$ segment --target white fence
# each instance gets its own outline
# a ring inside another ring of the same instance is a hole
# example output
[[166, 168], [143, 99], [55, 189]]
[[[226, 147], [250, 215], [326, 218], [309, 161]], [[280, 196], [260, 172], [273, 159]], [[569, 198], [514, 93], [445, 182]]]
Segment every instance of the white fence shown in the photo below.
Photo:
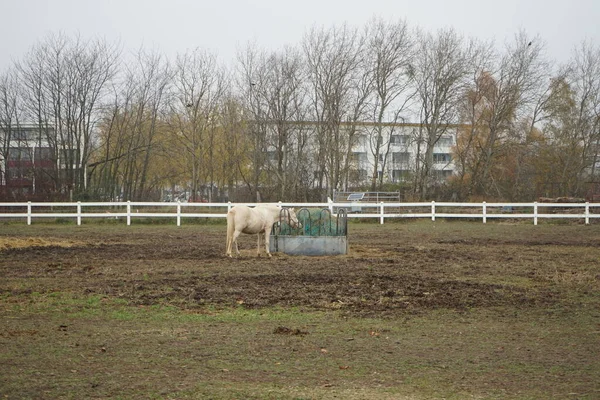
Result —
[[[579, 219], [589, 224], [591, 219], [600, 218], [600, 203], [485, 203], [423, 202], [410, 203], [396, 202], [374, 202], [352, 202], [304, 203], [279, 202], [283, 207], [312, 208], [327, 208], [334, 213], [340, 208], [346, 208], [349, 218], [377, 218], [382, 225], [386, 219], [413, 218], [429, 218], [434, 221], [438, 218], [453, 218], [476, 219], [486, 223], [489, 218], [501, 219], [531, 219], [536, 226], [539, 219]], [[205, 203], [129, 202], [102, 202], [50, 203], [42, 202], [0, 203], [0, 219], [24, 219], [30, 226], [34, 219], [50, 218], [73, 219], [80, 225], [83, 219], [125, 219], [128, 226], [133, 219], [146, 218], [174, 218], [179, 227], [183, 218], [225, 218], [228, 210], [239, 203]], [[242, 203], [253, 207], [257, 203]]]

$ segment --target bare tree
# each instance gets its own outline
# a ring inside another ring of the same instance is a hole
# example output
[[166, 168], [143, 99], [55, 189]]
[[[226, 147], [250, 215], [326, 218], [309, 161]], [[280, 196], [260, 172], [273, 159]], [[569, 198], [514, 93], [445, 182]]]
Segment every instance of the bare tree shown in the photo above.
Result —
[[[544, 47], [542, 41], [538, 38], [530, 39], [523, 31], [516, 36], [514, 43], [507, 46], [506, 51], [500, 58], [496, 68], [491, 71], [481, 71], [475, 83], [476, 90], [480, 95], [478, 99], [480, 115], [476, 122], [479, 129], [483, 129], [483, 136], [477, 141], [478, 147], [478, 154], [470, 167], [471, 179], [469, 193], [489, 194], [490, 188], [494, 187], [491, 173], [495, 163], [496, 156], [503, 151], [503, 145], [515, 129], [515, 125], [520, 113], [525, 113], [528, 107], [535, 103], [538, 88], [546, 86], [548, 79], [548, 66], [542, 56]], [[502, 196], [496, 187], [496, 195]]]
[[304, 51], [308, 66], [308, 79], [311, 86], [311, 106], [316, 124], [316, 175], [318, 188], [324, 197], [326, 191], [331, 195], [333, 190], [340, 189], [347, 177], [348, 169], [348, 157], [350, 156], [356, 130], [351, 127], [344, 129], [344, 122], [356, 122], [363, 113], [366, 95], [365, 75], [361, 67], [364, 57], [363, 41], [356, 30], [344, 25], [327, 30], [314, 28], [305, 36], [303, 43]]
[[276, 179], [276, 189], [279, 199], [297, 195], [299, 190], [298, 184], [301, 171], [307, 160], [307, 133], [296, 123], [305, 119], [305, 87], [303, 83], [304, 66], [301, 54], [295, 49], [287, 47], [280, 53], [271, 53], [265, 60], [267, 87], [262, 91], [258, 91], [258, 95], [263, 95], [269, 124], [268, 144], [273, 150], [269, 151], [270, 158], [267, 168]]
[[252, 167], [250, 175], [240, 171], [249, 189], [255, 193], [257, 201], [272, 197], [277, 199], [294, 198], [299, 195], [306, 196], [306, 187], [300, 183], [308, 164], [308, 131], [302, 123], [305, 119], [306, 105], [306, 93], [304, 61], [300, 52], [289, 46], [278, 52], [269, 52], [258, 50], [254, 45], [249, 45], [245, 52], [240, 52], [238, 56], [239, 71], [237, 85], [245, 105], [247, 116], [247, 133], [250, 138], [251, 147], [249, 151]]
[[50, 36], [33, 49], [23, 63], [18, 66], [27, 92], [25, 98], [31, 118], [36, 120], [41, 131], [46, 133], [46, 139], [55, 152], [54, 156], [61, 173], [56, 177], [60, 188], [69, 192], [86, 190], [86, 169], [93, 146], [93, 138], [98, 108], [107, 85], [116, 73], [119, 54], [118, 47], [99, 40], [84, 41], [79, 37], [70, 38], [62, 34]]
[[142, 49], [137, 54], [133, 64], [128, 66], [118, 85], [113, 86], [113, 102], [105, 107], [101, 128], [100, 142], [98, 148], [97, 161], [91, 164], [92, 169], [100, 166], [96, 182], [105, 194], [113, 198], [132, 200], [146, 199], [157, 183], [157, 179], [150, 177], [150, 172], [156, 164], [156, 155], [164, 151], [164, 140], [159, 140], [159, 133], [165, 131], [164, 122], [168, 111], [169, 89], [172, 80], [170, 66], [163, 56], [155, 52], [149, 52]]
[[[162, 55], [156, 52], [139, 51], [137, 58], [136, 69], [130, 71], [130, 78], [136, 85], [134, 89], [135, 96], [133, 102], [133, 123], [130, 127], [131, 131], [130, 140], [128, 144], [128, 162], [125, 173], [126, 181], [125, 191], [127, 198], [136, 200], [144, 198], [147, 190], [146, 185], [148, 178], [148, 171], [153, 155], [153, 151], [162, 144], [155, 141], [161, 117], [165, 115], [168, 110], [168, 92], [171, 81], [171, 70], [168, 61], [164, 59]], [[136, 148], [143, 149], [141, 160], [137, 157]]]
[[219, 166], [219, 187], [226, 188], [227, 199], [231, 201], [239, 201], [237, 194], [238, 182], [240, 182], [240, 172], [248, 168], [248, 160], [247, 155], [249, 151], [250, 144], [247, 135], [245, 135], [243, 112], [244, 107], [239, 101], [232, 96], [230, 90], [225, 94], [219, 114], [223, 129], [218, 147], [221, 157], [216, 158]]
[[18, 131], [22, 117], [22, 111], [21, 98], [19, 94], [19, 88], [18, 77], [14, 69], [10, 69], [0, 76], [0, 159], [4, 160], [4, 164], [0, 164], [0, 168], [4, 167], [0, 172], [0, 186], [9, 184], [10, 178], [10, 162], [11, 154], [9, 154], [12, 143], [14, 139], [19, 139], [15, 131]]
[[576, 132], [582, 143], [583, 149], [582, 158], [585, 164], [584, 169], [577, 174], [576, 187], [582, 184], [581, 180], [588, 171], [591, 180], [596, 180], [596, 172], [600, 149], [598, 145], [600, 140], [600, 47], [584, 41], [575, 51], [574, 58], [570, 69], [572, 70], [571, 81], [576, 94], [577, 112]]
[[[369, 135], [369, 142], [374, 161], [371, 183], [371, 189], [375, 190], [383, 184], [384, 174], [378, 174], [378, 170], [385, 171], [391, 147], [391, 138], [394, 133], [395, 124], [402, 121], [402, 115], [406, 110], [415, 94], [411, 62], [414, 56], [414, 40], [404, 19], [392, 23], [386, 22], [381, 19], [373, 19], [367, 27], [366, 32], [366, 62], [367, 73], [371, 80], [373, 92], [370, 96], [369, 110], [371, 114], [371, 118], [375, 123]], [[388, 125], [388, 136], [382, 133]]]
[[[128, 155], [126, 144], [130, 125], [132, 119], [131, 112], [134, 93], [134, 84], [132, 80], [125, 79], [123, 85], [112, 85], [112, 102], [106, 104], [100, 124], [99, 143], [96, 149], [96, 161], [89, 165], [89, 175], [95, 191], [95, 196], [108, 200], [116, 200], [120, 198], [124, 185], [122, 172], [120, 167]], [[140, 152], [142, 148], [134, 148], [132, 152]]]
[[191, 174], [191, 197], [195, 200], [199, 197], [198, 192], [202, 183], [208, 187], [209, 200], [212, 200], [215, 176], [214, 163], [215, 156], [214, 151], [215, 130], [218, 124], [218, 112], [226, 89], [225, 72], [217, 63], [217, 58], [215, 54], [197, 49], [178, 56], [175, 67], [174, 83], [176, 90], [172, 109], [176, 122], [174, 137], [182, 144]]
[[268, 106], [265, 101], [267, 97], [267, 69], [265, 63], [260, 61], [265, 59], [264, 53], [259, 50], [255, 44], [249, 44], [245, 50], [237, 52], [237, 65], [238, 71], [236, 84], [245, 108], [244, 115], [246, 122], [246, 134], [249, 138], [248, 159], [249, 157], [250, 172], [241, 167], [238, 171], [249, 190], [258, 202], [262, 202], [261, 186], [265, 173], [265, 166], [268, 160], [268, 133], [269, 125]]
[[419, 44], [412, 71], [414, 75], [420, 111], [421, 128], [417, 138], [416, 178], [414, 188], [415, 193], [422, 199], [427, 199], [428, 188], [433, 182], [434, 147], [443, 134], [447, 132], [449, 124], [456, 122], [459, 102], [466, 86], [466, 80], [472, 66], [470, 61], [473, 55], [475, 43], [465, 43], [464, 39], [452, 29], [439, 30], [436, 35], [420, 32], [418, 36]]
[[47, 52], [45, 44], [39, 44], [27, 54], [24, 60], [15, 64], [15, 67], [18, 72], [21, 89], [20, 92], [23, 102], [24, 120], [30, 121], [37, 126], [39, 145], [42, 141], [47, 144], [50, 150], [50, 158], [52, 162], [52, 168], [45, 171], [48, 180], [52, 181], [51, 186], [54, 191], [60, 191], [64, 186], [62, 182], [62, 178], [59, 173], [59, 152], [57, 136], [54, 128], [51, 101], [48, 90], [48, 73], [46, 65]]
[[561, 183], [563, 195], [583, 196], [587, 189], [585, 185], [586, 181], [596, 182], [596, 171], [599, 154], [600, 126], [600, 48], [584, 41], [575, 51], [562, 76], [553, 78], [551, 86], [552, 90], [550, 98], [545, 104], [544, 110], [548, 114], [544, 126], [544, 132], [548, 139], [548, 146], [544, 154], [539, 154], [553, 160], [551, 167], [546, 169], [548, 181]]

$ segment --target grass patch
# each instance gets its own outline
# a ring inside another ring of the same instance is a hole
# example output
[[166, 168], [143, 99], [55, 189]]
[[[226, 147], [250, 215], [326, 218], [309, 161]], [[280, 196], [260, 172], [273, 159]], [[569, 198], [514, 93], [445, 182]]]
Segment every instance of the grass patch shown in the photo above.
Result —
[[[595, 398], [600, 360], [584, 356], [585, 351], [596, 351], [597, 338], [589, 330], [598, 321], [596, 316], [588, 314], [554, 317], [538, 312], [515, 314], [505, 309], [458, 313], [432, 312], [399, 320], [371, 318], [350, 319], [337, 312], [309, 312], [293, 309], [248, 310], [244, 308], [185, 310], [159, 305], [144, 307], [129, 305], [126, 301], [98, 296], [80, 298], [69, 293], [56, 292], [47, 294], [32, 293], [21, 297], [19, 303], [6, 304], [7, 296], [3, 298], [2, 316], [6, 323], [0, 335], [4, 349], [0, 361], [7, 367], [1, 379], [4, 395], [44, 393], [47, 397], [85, 398], [89, 397], [152, 398], [262, 398], [285, 399], [312, 398], [445, 398], [450, 399], [511, 397], [503, 394], [502, 384], [489, 391], [487, 386], [490, 379], [506, 382], [508, 391], [517, 384], [524, 398], [546, 397], [549, 384], [565, 396], [569, 390], [582, 390], [580, 398]], [[580, 383], [572, 387], [562, 387], [563, 379], [575, 379]], [[282, 334], [281, 326], [300, 331], [302, 335]]]
[[[79, 226], [50, 224], [0, 225], [0, 240], [23, 241], [25, 245], [0, 248], [0, 366], [0, 398], [110, 398], [133, 399], [161, 398], [262, 399], [498, 399], [594, 399], [600, 397], [600, 278], [600, 226], [528, 224], [411, 221], [384, 225], [360, 223], [350, 225], [350, 255], [337, 257], [292, 257], [276, 254], [272, 258], [249, 256], [233, 259], [223, 257], [224, 225], [138, 225], [90, 224]], [[242, 251], [253, 254], [257, 238], [248, 236], [241, 240]]]

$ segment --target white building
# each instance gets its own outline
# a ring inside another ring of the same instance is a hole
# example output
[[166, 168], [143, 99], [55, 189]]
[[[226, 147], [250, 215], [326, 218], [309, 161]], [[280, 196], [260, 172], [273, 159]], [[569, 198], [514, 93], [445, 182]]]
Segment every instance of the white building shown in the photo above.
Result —
[[[344, 140], [352, 135], [353, 144], [349, 162], [349, 186], [354, 187], [367, 186], [371, 184], [376, 164], [378, 178], [383, 183], [399, 183], [411, 180], [425, 159], [426, 145], [425, 139], [426, 133], [423, 125], [415, 123], [389, 123], [379, 124], [371, 122], [362, 122], [358, 123], [342, 123], [340, 127], [343, 132]], [[455, 145], [458, 129], [463, 125], [447, 125], [443, 134], [438, 137], [433, 149], [433, 163], [431, 176], [440, 182], [444, 181], [455, 172], [455, 167], [452, 157], [452, 150]], [[302, 131], [306, 135], [313, 138], [308, 140], [310, 144], [307, 151], [313, 155], [317, 155], [317, 122], [303, 122], [298, 124], [296, 134]], [[272, 145], [267, 152], [267, 159], [273, 165], [278, 158], [275, 149]], [[380, 131], [381, 137], [379, 148], [377, 148], [377, 136]], [[317, 167], [316, 160], [311, 165], [313, 169]], [[273, 131], [273, 140], [277, 139]], [[354, 133], [350, 135], [352, 129]]]
[[[378, 177], [383, 176], [383, 182], [399, 183], [408, 179], [414, 174], [417, 169], [418, 164], [423, 162], [426, 148], [424, 140], [425, 133], [422, 125], [410, 123], [387, 124], [383, 126], [379, 152], [376, 147], [377, 136], [375, 123], [366, 123], [360, 125], [358, 139], [353, 149], [352, 162], [358, 182], [365, 183], [370, 182], [376, 165], [375, 161], [377, 156], [377, 169]], [[460, 125], [449, 125], [444, 133], [436, 141], [433, 151], [433, 168], [435, 179], [444, 180], [454, 173], [455, 167], [452, 157], [452, 149], [456, 144], [457, 131]]]

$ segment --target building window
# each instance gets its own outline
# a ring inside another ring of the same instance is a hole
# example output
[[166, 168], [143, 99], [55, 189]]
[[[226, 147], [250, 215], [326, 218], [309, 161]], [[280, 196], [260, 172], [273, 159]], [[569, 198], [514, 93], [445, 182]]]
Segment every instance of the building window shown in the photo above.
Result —
[[393, 152], [392, 155], [392, 161], [395, 163], [401, 163], [408, 164], [410, 161], [410, 153], [408, 152]]
[[392, 178], [393, 182], [401, 182], [409, 179], [410, 177], [410, 170], [402, 169], [395, 169], [393, 170], [392, 171]]
[[23, 173], [22, 169], [14, 167], [12, 168], [10, 168], [9, 171], [8, 176], [9, 174], [9, 179], [18, 179], [23, 177]]
[[451, 160], [451, 155], [448, 153], [434, 153], [433, 155], [433, 159], [434, 163], [449, 163]]
[[26, 141], [35, 140], [37, 135], [36, 136], [37, 130], [24, 128], [17, 128], [12, 131], [11, 139], [13, 140], [20, 141]]
[[392, 144], [405, 146], [408, 145], [409, 141], [409, 136], [407, 135], [403, 135], [395, 134], [390, 136], [390, 143]]
[[349, 171], [351, 172], [349, 177], [352, 182], [362, 182], [367, 180], [367, 170], [365, 169], [353, 169]]
[[445, 137], [440, 137], [436, 143], [436, 146], [444, 147], [448, 147], [453, 145], [453, 141], [452, 137], [451, 137], [443, 136]]
[[9, 148], [9, 153], [8, 160], [13, 161], [31, 161], [31, 150], [33, 149], [27, 148], [20, 148], [17, 147], [13, 148]]
[[366, 147], [368, 144], [368, 135], [366, 134], [357, 134], [356, 137], [356, 142], [355, 142], [357, 147]]
[[434, 173], [434, 177], [439, 180], [444, 180], [451, 176], [453, 173], [453, 171], [451, 170], [435, 170]]
[[44, 161], [51, 160], [52, 156], [51, 148], [47, 147], [38, 147], [36, 148], [35, 149], [35, 160], [38, 161]]
[[356, 165], [358, 165], [362, 163], [366, 163], [367, 161], [367, 153], [365, 152], [353, 152], [351, 158], [351, 162], [355, 164]]

